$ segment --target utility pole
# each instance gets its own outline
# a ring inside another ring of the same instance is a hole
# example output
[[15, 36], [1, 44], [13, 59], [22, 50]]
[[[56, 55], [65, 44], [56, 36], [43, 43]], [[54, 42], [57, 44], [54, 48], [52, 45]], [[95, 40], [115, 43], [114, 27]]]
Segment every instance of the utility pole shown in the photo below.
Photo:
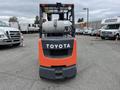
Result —
[[89, 29], [89, 8], [84, 8], [82, 9], [87, 11], [86, 12], [87, 14], [86, 13], [87, 17], [87, 29]]

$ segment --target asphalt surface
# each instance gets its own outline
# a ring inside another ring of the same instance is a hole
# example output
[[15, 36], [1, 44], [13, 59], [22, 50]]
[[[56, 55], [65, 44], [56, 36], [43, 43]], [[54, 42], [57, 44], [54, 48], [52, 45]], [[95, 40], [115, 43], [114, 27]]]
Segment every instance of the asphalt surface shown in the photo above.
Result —
[[3, 47], [5, 48], [0, 47], [0, 90], [120, 90], [120, 41], [106, 40], [102, 40], [99, 38], [92, 37], [88, 36], [77, 36], [77, 44], [78, 60], [77, 58], [78, 64], [77, 62], [78, 68], [78, 72], [77, 77], [69, 80], [63, 81], [54, 81], [44, 80], [39, 78], [39, 74], [38, 55], [38, 48], [37, 46], [38, 36], [37, 34], [29, 35], [31, 34], [27, 35], [24, 35], [25, 41], [25, 46], [23, 47]]

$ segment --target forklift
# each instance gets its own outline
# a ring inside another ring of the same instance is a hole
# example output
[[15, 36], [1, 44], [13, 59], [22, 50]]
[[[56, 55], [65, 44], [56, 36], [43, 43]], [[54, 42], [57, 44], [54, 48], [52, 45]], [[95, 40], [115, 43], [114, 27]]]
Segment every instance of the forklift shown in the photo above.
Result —
[[77, 53], [76, 49], [77, 49], [76, 43], [75, 32], [74, 13], [74, 4], [67, 4], [58, 3], [54, 4], [40, 4], [40, 23], [39, 28], [40, 26], [39, 32], [38, 49], [39, 49], [38, 53], [39, 63], [39, 74], [40, 78], [43, 78], [53, 80], [72, 78], [76, 76], [77, 71], [76, 64]]

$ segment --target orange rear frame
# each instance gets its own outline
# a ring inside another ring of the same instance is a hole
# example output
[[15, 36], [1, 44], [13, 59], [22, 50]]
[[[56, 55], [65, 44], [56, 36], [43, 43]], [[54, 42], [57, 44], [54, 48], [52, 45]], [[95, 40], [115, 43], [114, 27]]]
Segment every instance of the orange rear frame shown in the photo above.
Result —
[[69, 66], [76, 65], [76, 58], [77, 56], [76, 49], [77, 51], [76, 47], [77, 49], [76, 44], [76, 39], [74, 39], [73, 50], [72, 55], [68, 57], [64, 58], [55, 58], [45, 57], [43, 52], [42, 43], [41, 39], [39, 39], [38, 43], [38, 47], [39, 51], [38, 52], [39, 56], [38, 54], [39, 61], [39, 65], [42, 66], [46, 67], [57, 66], [67, 66], [68, 67]]

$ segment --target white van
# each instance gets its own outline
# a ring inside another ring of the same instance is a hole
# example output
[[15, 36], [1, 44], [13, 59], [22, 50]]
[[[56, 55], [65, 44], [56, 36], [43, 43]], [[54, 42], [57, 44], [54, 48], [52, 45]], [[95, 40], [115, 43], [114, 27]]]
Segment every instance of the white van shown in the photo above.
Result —
[[33, 33], [34, 32], [38, 32], [39, 28], [38, 24], [28, 24], [28, 32]]
[[16, 28], [8, 27], [10, 26], [6, 25], [7, 24], [1, 21], [0, 22], [0, 46], [3, 45], [16, 45], [17, 46], [21, 44], [22, 42], [22, 38], [23, 38], [21, 33], [20, 30], [19, 30]]
[[101, 23], [103, 25], [105, 25], [101, 28], [100, 35], [100, 36], [102, 39], [111, 38], [113, 39], [120, 38], [120, 17], [114, 17], [116, 18], [111, 18], [103, 19]]

